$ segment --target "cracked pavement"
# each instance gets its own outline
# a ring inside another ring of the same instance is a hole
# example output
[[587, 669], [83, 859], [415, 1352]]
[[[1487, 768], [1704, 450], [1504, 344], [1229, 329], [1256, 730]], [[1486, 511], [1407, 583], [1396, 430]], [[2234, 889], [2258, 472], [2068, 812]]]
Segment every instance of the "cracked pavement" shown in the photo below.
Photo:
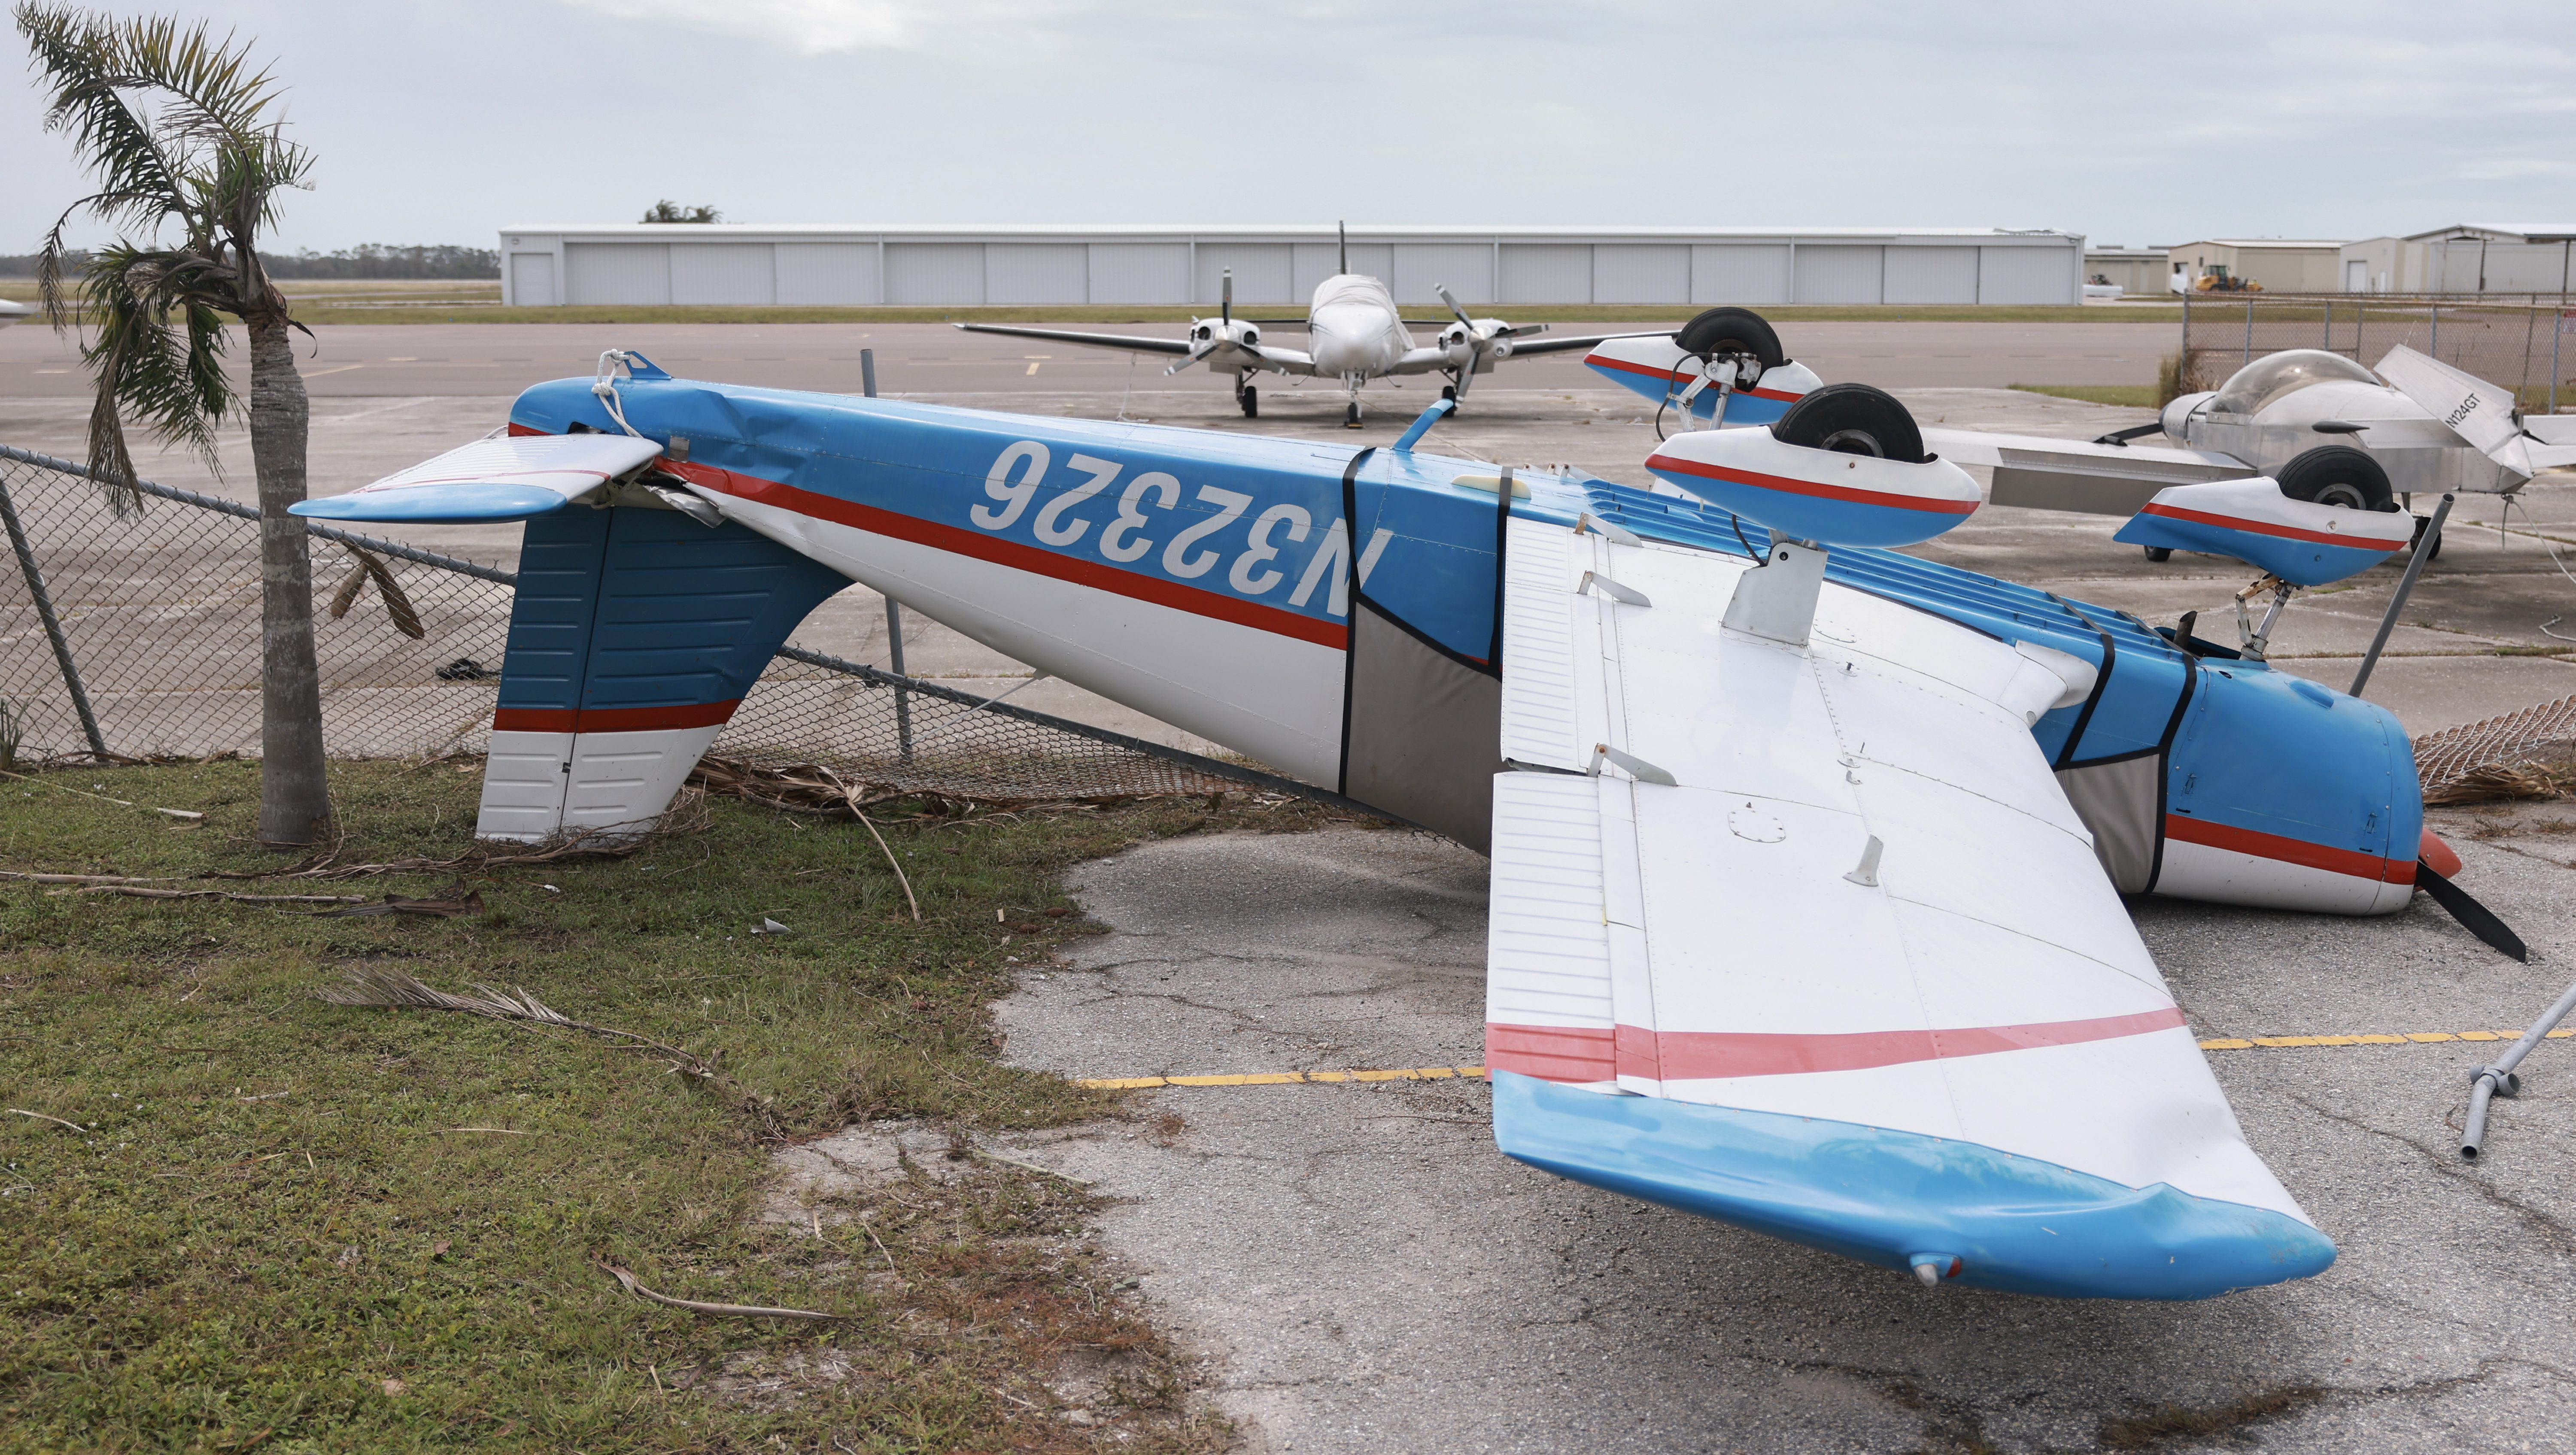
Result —
[[[1208, 1360], [1209, 1387], [1251, 1451], [2050, 1451], [2128, 1448], [2296, 1451], [2576, 1450], [2576, 1309], [2560, 1286], [2576, 1269], [2576, 1040], [2535, 1051], [2520, 1100], [2499, 1101], [2487, 1159], [2467, 1165], [2455, 1150], [2471, 1067], [2503, 1047], [2461, 1043], [2211, 1052], [2250, 1138], [2342, 1249], [2319, 1279], [2197, 1304], [2075, 1303], [1916, 1285], [1904, 1277], [1554, 1179], [1494, 1151], [1480, 1082], [1404, 1082], [1163, 1089], [1139, 1098], [1144, 1118], [1009, 1139], [1029, 1157], [1091, 1180], [1120, 1201], [1100, 1224], [1168, 1325]], [[1345, 828], [1301, 835], [1229, 834], [1154, 844], [1077, 871], [1076, 896], [1113, 933], [1075, 944], [1000, 1007], [1011, 1060], [1084, 1077], [1472, 1064], [1481, 1058], [1485, 861], [1410, 831]], [[2502, 1028], [2527, 1023], [2576, 971], [2576, 809], [2544, 805], [2437, 815], [2469, 866], [2462, 882], [2527, 937], [2535, 963], [2519, 967], [2480, 946], [2426, 901], [2389, 920], [2357, 921], [2149, 901], [2134, 906], [2145, 938], [2203, 1036]]]

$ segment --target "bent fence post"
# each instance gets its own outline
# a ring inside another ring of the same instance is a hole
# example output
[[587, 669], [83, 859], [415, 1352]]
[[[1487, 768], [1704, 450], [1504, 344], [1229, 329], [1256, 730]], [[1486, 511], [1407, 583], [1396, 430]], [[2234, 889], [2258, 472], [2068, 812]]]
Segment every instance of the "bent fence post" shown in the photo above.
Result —
[[5, 479], [0, 479], [0, 523], [4, 523], [11, 545], [93, 755], [104, 762], [109, 754], [61, 625]]

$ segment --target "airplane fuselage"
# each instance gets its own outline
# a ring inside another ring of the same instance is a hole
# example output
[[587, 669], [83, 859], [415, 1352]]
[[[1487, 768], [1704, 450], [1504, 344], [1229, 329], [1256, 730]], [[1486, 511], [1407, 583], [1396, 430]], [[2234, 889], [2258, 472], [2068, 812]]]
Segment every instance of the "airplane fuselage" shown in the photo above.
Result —
[[1309, 351], [1316, 375], [1339, 379], [1367, 379], [1393, 372], [1415, 345], [1386, 284], [1366, 275], [1341, 274], [1325, 279], [1313, 293], [1309, 314]]

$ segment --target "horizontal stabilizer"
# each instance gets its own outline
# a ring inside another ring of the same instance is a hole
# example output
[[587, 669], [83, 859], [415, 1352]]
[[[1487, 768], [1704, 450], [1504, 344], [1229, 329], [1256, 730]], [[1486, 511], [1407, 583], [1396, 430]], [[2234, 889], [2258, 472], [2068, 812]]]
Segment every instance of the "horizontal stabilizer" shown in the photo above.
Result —
[[2411, 543], [2415, 517], [2403, 512], [2362, 511], [2289, 499], [2269, 477], [2181, 486], [2162, 491], [2113, 536], [2118, 543], [2230, 556], [2298, 586], [2324, 585], [2360, 573]]
[[596, 492], [661, 455], [663, 445], [650, 439], [596, 433], [483, 439], [461, 447], [349, 493], [302, 502], [290, 507], [293, 514], [318, 519], [388, 523], [490, 523], [522, 520], [556, 510]]

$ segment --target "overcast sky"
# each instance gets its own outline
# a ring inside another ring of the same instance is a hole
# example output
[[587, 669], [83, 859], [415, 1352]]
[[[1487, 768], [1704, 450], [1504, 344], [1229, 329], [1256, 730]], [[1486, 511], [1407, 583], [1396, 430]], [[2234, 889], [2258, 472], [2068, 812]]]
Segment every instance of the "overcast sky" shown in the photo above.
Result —
[[[2355, 238], [2470, 221], [2576, 221], [2576, 5], [2541, 3], [1989, 3], [1535, 3], [1531, 0], [1282, 0], [1258, 6], [1149, 0], [654, 0], [190, 0], [155, 7], [239, 27], [286, 80], [293, 133], [319, 155], [313, 191], [288, 199], [279, 243], [327, 249], [364, 241], [492, 243], [505, 223], [630, 222], [657, 196], [721, 207], [728, 220], [777, 223], [1113, 222], [1960, 226], [2053, 227], [2130, 245], [2235, 235]], [[61, 139], [41, 133], [39, 99], [13, 33], [18, 75], [0, 88], [0, 252], [28, 251], [82, 182]]]

